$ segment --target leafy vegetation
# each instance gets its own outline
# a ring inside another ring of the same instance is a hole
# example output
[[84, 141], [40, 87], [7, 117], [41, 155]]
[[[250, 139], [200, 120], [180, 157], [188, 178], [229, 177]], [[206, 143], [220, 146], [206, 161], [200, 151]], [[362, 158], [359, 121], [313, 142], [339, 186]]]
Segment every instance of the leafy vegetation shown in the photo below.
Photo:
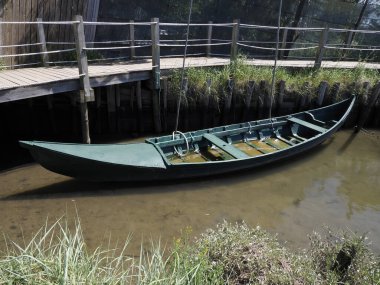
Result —
[[369, 250], [365, 237], [350, 233], [333, 234], [330, 230], [324, 237], [314, 232], [310, 237], [310, 248], [299, 252], [293, 252], [281, 245], [277, 238], [259, 227], [251, 228], [243, 223], [238, 224], [222, 223], [214, 229], [210, 229], [194, 240], [190, 238], [191, 229], [185, 229], [181, 237], [175, 240], [171, 250], [164, 250], [159, 242], [153, 242], [147, 251], [141, 250], [139, 257], [129, 257], [127, 253], [128, 239], [122, 248], [103, 250], [99, 248], [92, 252], [87, 250], [79, 220], [76, 221], [74, 229], [69, 226], [65, 217], [50, 225], [46, 224], [26, 245], [22, 246], [7, 240], [8, 247], [0, 258], [0, 284], [135, 284], [139, 285], [154, 284], [315, 284], [380, 284], [380, 259]]

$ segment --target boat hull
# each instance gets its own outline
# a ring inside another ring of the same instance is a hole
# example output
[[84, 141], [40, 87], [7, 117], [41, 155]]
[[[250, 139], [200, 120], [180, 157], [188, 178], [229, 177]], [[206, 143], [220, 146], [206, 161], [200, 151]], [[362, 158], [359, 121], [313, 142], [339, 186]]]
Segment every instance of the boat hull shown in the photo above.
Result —
[[[151, 141], [139, 144], [129, 145], [113, 145], [115, 154], [107, 161], [101, 158], [107, 157], [107, 146], [103, 145], [103, 150], [94, 155], [90, 148], [99, 148], [99, 146], [91, 145], [62, 144], [42, 142], [19, 142], [22, 146], [29, 149], [34, 159], [47, 169], [60, 174], [80, 179], [94, 181], [150, 181], [182, 179], [207, 176], [239, 171], [260, 166], [291, 157], [309, 150], [320, 144], [333, 135], [344, 123], [354, 103], [354, 98], [334, 106], [322, 108], [318, 114], [318, 108], [312, 112], [327, 120], [334, 120], [334, 124], [324, 132], [317, 134], [298, 144], [278, 151], [253, 157], [219, 161], [209, 161], [201, 163], [184, 163], [174, 164], [165, 159], [165, 155], [159, 147]], [[288, 116], [276, 118], [276, 121], [287, 120]], [[78, 146], [84, 149], [76, 152]], [[340, 112], [338, 117], [333, 112]], [[117, 153], [123, 153], [121, 158]], [[270, 124], [265, 127], [270, 129]], [[209, 133], [211, 129], [204, 131]]]

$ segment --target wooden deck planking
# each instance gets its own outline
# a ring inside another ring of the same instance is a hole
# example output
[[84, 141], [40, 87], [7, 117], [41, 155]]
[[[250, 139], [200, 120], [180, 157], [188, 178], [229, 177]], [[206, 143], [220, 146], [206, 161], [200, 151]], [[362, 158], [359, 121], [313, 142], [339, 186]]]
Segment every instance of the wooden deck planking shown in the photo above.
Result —
[[[5, 102], [53, 94], [63, 92], [79, 90], [79, 73], [76, 66], [69, 67], [65, 67], [39, 67], [11, 70], [0, 71], [0, 103]], [[149, 79], [151, 76], [152, 64], [151, 60], [138, 60], [128, 62], [112, 64], [105, 64], [89, 65], [89, 71], [90, 81], [92, 87], [97, 87]], [[195, 67], [222, 66], [230, 63], [230, 58], [206, 57], [198, 57], [194, 58], [186, 58], [185, 67]], [[380, 64], [372, 63], [344, 62], [337, 62], [325, 61], [321, 63], [323, 68], [354, 68], [361, 65], [365, 68], [380, 69]], [[183, 63], [183, 58], [161, 58], [160, 67], [163, 72], [167, 71], [171, 69], [181, 68]], [[278, 66], [289, 67], [313, 67], [315, 61], [278, 60]], [[247, 60], [247, 64], [258, 66], [273, 66], [274, 60]]]

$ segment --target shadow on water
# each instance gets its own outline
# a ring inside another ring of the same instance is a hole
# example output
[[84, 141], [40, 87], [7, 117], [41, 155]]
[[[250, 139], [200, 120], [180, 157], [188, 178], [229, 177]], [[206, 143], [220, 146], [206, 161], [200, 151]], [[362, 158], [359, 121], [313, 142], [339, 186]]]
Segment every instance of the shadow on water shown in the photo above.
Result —
[[346, 141], [344, 143], [337, 151], [338, 155], [342, 155], [345, 151], [352, 143], [356, 137], [358, 133], [354, 131], [353, 131]]
[[5, 201], [36, 199], [57, 199], [62, 198], [85, 197], [119, 196], [128, 195], [156, 194], [179, 191], [199, 191], [207, 187], [218, 184], [231, 185], [239, 181], [260, 179], [264, 179], [275, 172], [283, 172], [300, 163], [305, 163], [331, 144], [335, 138], [332, 137], [319, 146], [300, 154], [295, 155], [291, 158], [272, 163], [264, 166], [251, 169], [247, 169], [235, 172], [194, 179], [187, 179], [167, 181], [133, 182], [90, 182], [73, 179], [26, 191], [1, 197], [0, 200]]

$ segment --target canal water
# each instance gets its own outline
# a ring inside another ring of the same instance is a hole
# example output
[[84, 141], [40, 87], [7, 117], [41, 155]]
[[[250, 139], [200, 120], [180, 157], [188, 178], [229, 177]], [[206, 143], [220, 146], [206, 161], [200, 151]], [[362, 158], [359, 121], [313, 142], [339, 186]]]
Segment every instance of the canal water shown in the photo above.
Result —
[[111, 236], [111, 243], [124, 241], [131, 232], [134, 236], [129, 249], [129, 254], [139, 254], [141, 242], [148, 244], [151, 238], [170, 244], [183, 228], [191, 226], [194, 236], [224, 220], [232, 222], [243, 221], [252, 226], [258, 225], [278, 235], [280, 240], [287, 241], [288, 245], [295, 248], [306, 247], [308, 243], [308, 235], [315, 230], [320, 231], [324, 226], [355, 231], [368, 234], [375, 252], [380, 253], [380, 131], [376, 131], [371, 134], [361, 132], [355, 136], [350, 130], [340, 132], [312, 151], [285, 162], [275, 164], [239, 173], [190, 181], [180, 181], [161, 184], [89, 183], [74, 180], [48, 171], [36, 164], [24, 165], [15, 169], [5, 171], [0, 174], [0, 230], [17, 242], [26, 239], [43, 225], [47, 218], [52, 221], [64, 214], [74, 218], [77, 211], [81, 220], [86, 240], [90, 249], [106, 243]]

